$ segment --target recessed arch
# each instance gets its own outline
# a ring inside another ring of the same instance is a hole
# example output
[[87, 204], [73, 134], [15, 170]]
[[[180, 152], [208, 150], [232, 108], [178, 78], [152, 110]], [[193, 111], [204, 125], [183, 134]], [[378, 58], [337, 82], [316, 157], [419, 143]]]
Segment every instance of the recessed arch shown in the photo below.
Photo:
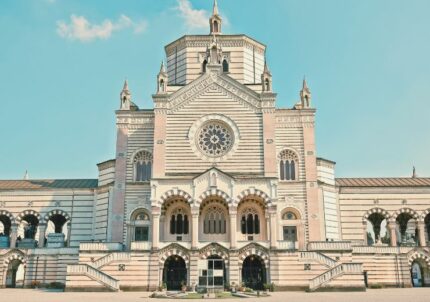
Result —
[[368, 219], [370, 215], [377, 213], [377, 214], [381, 214], [385, 219], [390, 220], [391, 217], [389, 213], [385, 210], [381, 208], [377, 207], [376, 207], [366, 211], [362, 218], [363, 222], [367, 222]]
[[234, 202], [230, 197], [228, 194], [221, 190], [216, 188], [212, 188], [207, 190], [200, 195], [196, 201], [196, 206], [200, 206], [204, 200], [210, 197], [218, 197], [222, 199], [228, 204], [230, 205], [231, 204]]
[[414, 219], [418, 222], [420, 215], [414, 210], [410, 208], [403, 208], [398, 210], [393, 213], [392, 218], [395, 220], [399, 215], [404, 214], [408, 214]]
[[8, 211], [4, 210], [0, 210], [0, 216], [4, 216], [8, 217], [11, 223], [11, 224], [15, 224], [16, 223], [15, 220], [14, 216]]
[[243, 190], [238, 196], [237, 194], [237, 199], [239, 202], [239, 203], [247, 198], [252, 197], [257, 197], [263, 200], [265, 207], [273, 205], [271, 199], [268, 194], [267, 194], [263, 191], [259, 189], [253, 188], [249, 188], [245, 190]]
[[14, 260], [19, 260], [24, 266], [24, 268], [27, 264], [27, 260], [24, 254], [19, 250], [13, 250], [4, 256], [3, 267], [6, 268], [7, 268], [10, 262]]
[[161, 195], [160, 199], [158, 202], [159, 206], [161, 206], [172, 197], [179, 197], [184, 199], [190, 206], [194, 204], [194, 201], [190, 194], [189, 194], [183, 190], [179, 189], [171, 189]]
[[67, 223], [71, 221], [71, 218], [69, 214], [63, 210], [59, 209], [55, 209], [47, 213], [44, 217], [44, 222], [46, 223], [55, 215], [60, 215], [64, 217]]
[[26, 210], [22, 212], [16, 217], [16, 222], [19, 223], [20, 223], [25, 216], [27, 216], [31, 215], [35, 217], [36, 217], [39, 222], [39, 223], [43, 222], [41, 215], [36, 211], [32, 210]]
[[294, 214], [295, 216], [294, 220], [301, 220], [303, 216], [300, 210], [294, 207], [289, 206], [289, 207], [284, 208], [281, 212], [281, 217], [284, 221], [284, 216], [290, 212]]

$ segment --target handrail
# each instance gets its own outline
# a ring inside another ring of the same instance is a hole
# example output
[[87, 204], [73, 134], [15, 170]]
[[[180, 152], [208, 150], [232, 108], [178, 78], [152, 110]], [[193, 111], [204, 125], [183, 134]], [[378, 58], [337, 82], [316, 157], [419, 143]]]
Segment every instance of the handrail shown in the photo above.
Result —
[[300, 259], [307, 260], [314, 260], [320, 263], [329, 267], [333, 267], [337, 265], [338, 264], [337, 261], [319, 252], [311, 251], [301, 251], [299, 255], [300, 255]]
[[123, 261], [121, 260], [129, 261], [131, 258], [130, 253], [120, 253], [116, 252], [118, 253], [111, 253], [104, 256], [100, 258], [89, 264], [91, 266], [95, 268], [100, 268], [105, 265], [106, 265], [111, 262], [116, 261]]
[[75, 264], [73, 265], [68, 265], [67, 268], [67, 273], [70, 274], [74, 274], [85, 275], [97, 281], [102, 283], [108, 287], [114, 290], [119, 290], [119, 281], [116, 279], [97, 269], [89, 265], [85, 264]]
[[307, 249], [313, 251], [318, 250], [329, 251], [350, 250], [352, 249], [351, 242], [349, 241], [312, 241], [307, 244]]
[[313, 291], [337, 277], [346, 273], [362, 273], [362, 264], [360, 263], [343, 263], [345, 264], [340, 264], [319, 275], [309, 281], [309, 291]]

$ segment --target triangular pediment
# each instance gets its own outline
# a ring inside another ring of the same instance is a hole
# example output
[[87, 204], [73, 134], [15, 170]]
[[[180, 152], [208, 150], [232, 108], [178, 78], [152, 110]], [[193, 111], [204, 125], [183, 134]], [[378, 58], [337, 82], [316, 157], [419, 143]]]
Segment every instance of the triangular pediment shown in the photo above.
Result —
[[257, 112], [261, 110], [261, 102], [259, 94], [227, 75], [214, 72], [208, 72], [203, 75], [174, 93], [167, 98], [167, 110], [173, 112], [183, 107], [193, 100], [211, 91], [218, 91], [228, 95], [228, 97], [248, 107]]

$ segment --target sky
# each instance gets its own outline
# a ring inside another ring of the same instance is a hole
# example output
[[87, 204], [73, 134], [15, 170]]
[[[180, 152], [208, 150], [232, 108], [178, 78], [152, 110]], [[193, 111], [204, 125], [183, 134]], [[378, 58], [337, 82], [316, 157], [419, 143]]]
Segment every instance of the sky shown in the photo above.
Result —
[[[140, 108], [151, 108], [160, 62], [165, 59], [164, 46], [185, 34], [207, 34], [209, 29], [208, 18], [213, 0], [0, 0], [0, 138], [0, 179], [22, 179], [27, 169], [30, 178], [97, 178], [97, 163], [114, 158], [116, 134], [114, 111], [119, 108], [119, 96], [125, 77], [129, 83], [133, 100]], [[298, 101], [302, 80], [305, 75], [312, 93], [312, 102], [316, 110], [317, 156], [336, 161], [336, 177], [410, 177], [414, 165], [419, 176], [430, 176], [430, 22], [430, 0], [275, 0], [267, 1], [233, 0], [218, 0], [220, 12], [224, 20], [223, 32], [227, 34], [246, 34], [267, 45], [267, 61], [273, 76], [273, 89], [278, 93], [277, 107], [291, 107]]]

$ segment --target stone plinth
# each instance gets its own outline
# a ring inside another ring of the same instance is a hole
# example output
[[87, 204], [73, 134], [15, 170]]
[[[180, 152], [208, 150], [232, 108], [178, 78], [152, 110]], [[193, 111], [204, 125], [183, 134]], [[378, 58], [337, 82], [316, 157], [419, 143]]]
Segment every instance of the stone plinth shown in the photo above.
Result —
[[0, 248], [9, 248], [10, 244], [10, 240], [8, 236], [0, 236]]
[[49, 233], [47, 237], [47, 247], [50, 248], [61, 248], [65, 246], [65, 242], [64, 244], [65, 239], [65, 235], [62, 233]]
[[17, 247], [20, 248], [28, 249], [31, 248], [36, 248], [37, 246], [37, 241], [33, 239], [27, 238], [25, 238], [17, 242]]

